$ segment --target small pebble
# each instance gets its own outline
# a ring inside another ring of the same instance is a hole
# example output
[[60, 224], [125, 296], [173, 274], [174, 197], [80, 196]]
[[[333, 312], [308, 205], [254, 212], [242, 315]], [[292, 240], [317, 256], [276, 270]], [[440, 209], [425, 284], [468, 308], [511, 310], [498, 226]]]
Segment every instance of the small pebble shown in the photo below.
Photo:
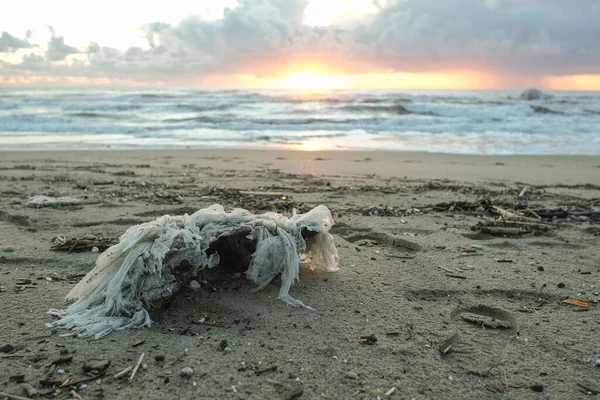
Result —
[[190, 367], [186, 367], [182, 369], [181, 369], [179, 373], [180, 376], [183, 377], [187, 378], [191, 377], [194, 373], [194, 370]]
[[14, 346], [13, 346], [9, 344], [5, 344], [5, 345], [0, 346], [0, 353], [10, 353], [15, 350]]
[[191, 280], [189, 283], [189, 286], [192, 290], [197, 291], [201, 289], [201, 286], [199, 282], [195, 280]]
[[544, 271], [544, 267], [543, 266], [539, 266], [538, 265], [537, 270], [543, 272]]
[[102, 372], [104, 371], [110, 366], [111, 362], [110, 360], [100, 360], [102, 361], [97, 361], [89, 363], [84, 363], [83, 367], [82, 367], [85, 372], [96, 371]]
[[558, 289], [559, 288], [565, 288], [566, 284], [565, 286], [565, 283], [561, 283], [563, 282], [557, 284]]
[[530, 389], [536, 392], [543, 392], [544, 386], [540, 384], [533, 384]]
[[348, 371], [347, 376], [347, 378], [352, 379], [358, 379], [358, 376], [356, 372], [355, 374], [355, 372], [351, 370], [352, 371]]
[[4, 252], [9, 253], [10, 253], [15, 251], [13, 247], [7, 247], [3, 249]]
[[100, 251], [98, 247], [93, 247], [91, 251], [94, 253], [98, 253]]
[[230, 353], [232, 350], [231, 348], [227, 346], [228, 347], [226, 347], [222, 350], [226, 353]]
[[65, 370], [63, 369], [57, 369], [56, 372], [57, 375], [61, 375], [65, 373]]
[[163, 362], [165, 360], [165, 356], [163, 355], [156, 355], [155, 357], [155, 361], [159, 362]]

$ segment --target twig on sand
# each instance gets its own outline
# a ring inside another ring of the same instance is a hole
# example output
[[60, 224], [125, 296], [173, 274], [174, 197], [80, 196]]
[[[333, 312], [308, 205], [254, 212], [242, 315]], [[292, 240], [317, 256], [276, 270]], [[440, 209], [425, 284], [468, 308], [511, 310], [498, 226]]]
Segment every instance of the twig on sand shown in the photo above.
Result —
[[112, 380], [117, 380], [124, 376], [130, 372], [132, 371], [133, 367], [130, 366], [128, 367], [116, 374], [112, 377]]
[[145, 356], [145, 353], [142, 353], [138, 361], [129, 378], [128, 381], [131, 384], [133, 381], [139, 368], [142, 363]]
[[261, 375], [264, 373], [272, 371], [276, 371], [278, 367], [276, 366], [273, 366], [258, 370], [255, 371], [256, 376], [257, 375]]
[[451, 274], [447, 273], [446, 276], [451, 278], [462, 279], [467, 279], [467, 277], [465, 276], [455, 274]]
[[519, 194], [519, 197], [524, 197], [525, 195], [529, 190], [529, 186], [525, 186], [521, 191]]
[[185, 352], [184, 350], [184, 353], [183, 353], [176, 359], [170, 364], [173, 365], [183, 359], [187, 354], [187, 348]]
[[580, 391], [588, 395], [592, 395], [594, 396], [600, 394], [600, 390], [591, 387], [587, 384], [578, 383], [577, 385], [581, 388], [583, 389]]
[[70, 393], [75, 399], [80, 400], [84, 400], [82, 396], [78, 394], [75, 390], [71, 390]]
[[0, 392], [0, 398], [14, 400], [31, 400], [28, 398], [16, 395], [8, 394], [9, 393]]

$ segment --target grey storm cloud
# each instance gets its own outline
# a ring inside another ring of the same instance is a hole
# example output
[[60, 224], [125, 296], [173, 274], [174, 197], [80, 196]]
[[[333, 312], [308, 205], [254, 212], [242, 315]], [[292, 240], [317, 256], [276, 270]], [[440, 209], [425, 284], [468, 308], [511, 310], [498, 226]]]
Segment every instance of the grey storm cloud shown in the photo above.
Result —
[[[0, 67], [0, 75], [28, 68], [42, 68], [71, 54], [82, 53], [89, 62], [50, 68], [53, 74], [142, 79], [169, 79], [213, 73], [253, 73], [259, 75], [270, 75], [285, 61], [322, 54], [348, 71], [397, 71], [420, 72], [467, 69], [482, 69], [499, 73], [529, 75], [594, 74], [600, 72], [600, 0], [373, 0], [380, 12], [354, 25], [311, 27], [303, 24], [303, 15], [308, 2], [304, 0], [240, 0], [235, 8], [225, 9], [222, 19], [207, 22], [198, 17], [188, 17], [176, 25], [153, 22], [143, 27], [150, 49], [133, 47], [125, 51], [108, 48], [92, 42], [84, 51], [67, 45], [62, 37], [52, 37], [45, 55], [46, 63], [39, 61]], [[0, 51], [10, 51], [32, 45], [7, 33], [0, 38]]]

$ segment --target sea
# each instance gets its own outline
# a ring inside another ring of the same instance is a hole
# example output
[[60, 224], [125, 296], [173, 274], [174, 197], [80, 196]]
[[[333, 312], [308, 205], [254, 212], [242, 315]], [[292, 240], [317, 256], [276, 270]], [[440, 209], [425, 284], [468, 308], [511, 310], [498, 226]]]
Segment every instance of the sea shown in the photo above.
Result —
[[600, 92], [545, 92], [535, 100], [522, 99], [519, 91], [448, 91], [358, 90], [303, 91], [293, 90], [207, 89], [28, 89], [0, 88], [0, 150], [37, 149], [89, 149], [112, 148], [118, 149], [229, 148], [254, 149], [421, 151], [436, 153], [499, 155], [535, 154], [556, 155], [600, 155]]

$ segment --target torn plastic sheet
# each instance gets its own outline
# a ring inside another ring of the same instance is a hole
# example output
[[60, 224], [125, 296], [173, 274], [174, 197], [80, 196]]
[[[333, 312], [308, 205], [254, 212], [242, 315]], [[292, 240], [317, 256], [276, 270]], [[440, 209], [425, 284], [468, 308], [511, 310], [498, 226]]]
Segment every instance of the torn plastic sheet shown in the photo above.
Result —
[[274, 277], [281, 274], [280, 299], [291, 305], [309, 307], [288, 294], [292, 284], [299, 279], [300, 254], [306, 254], [316, 266], [327, 271], [338, 271], [338, 253], [329, 231], [334, 222], [328, 207], [318, 206], [305, 214], [297, 214], [289, 218], [277, 213], [254, 215], [242, 208], [226, 212], [221, 205], [214, 205], [187, 216], [161, 216], [154, 221], [130, 227], [120, 238], [119, 242], [100, 255], [95, 266], [65, 297], [76, 301], [65, 309], [52, 309], [48, 313], [59, 318], [48, 326], [70, 329], [73, 336], [101, 338], [112, 331], [150, 326], [152, 322], [148, 311], [164, 307], [188, 280], [194, 279], [201, 269], [220, 267], [227, 264], [245, 264], [247, 278], [262, 288], [271, 282]]

